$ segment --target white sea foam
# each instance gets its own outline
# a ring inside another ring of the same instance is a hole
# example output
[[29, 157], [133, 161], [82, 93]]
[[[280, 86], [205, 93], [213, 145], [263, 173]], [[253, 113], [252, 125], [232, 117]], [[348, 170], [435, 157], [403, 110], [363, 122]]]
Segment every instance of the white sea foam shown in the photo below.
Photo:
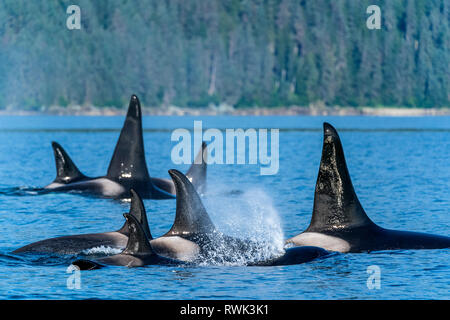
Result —
[[90, 249], [83, 250], [82, 253], [86, 255], [96, 255], [100, 254], [105, 255], [110, 255], [119, 254], [123, 251], [122, 249], [114, 248], [102, 245], [102, 246], [90, 248]]

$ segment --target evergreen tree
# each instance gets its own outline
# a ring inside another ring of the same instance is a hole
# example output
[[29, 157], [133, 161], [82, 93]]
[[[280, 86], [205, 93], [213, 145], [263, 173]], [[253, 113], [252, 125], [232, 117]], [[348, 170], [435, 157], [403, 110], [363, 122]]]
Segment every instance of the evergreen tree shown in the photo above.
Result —
[[[66, 25], [66, 8], [73, 3], [67, 0], [47, 1], [1, 0], [0, 8], [0, 108], [37, 109], [54, 105], [88, 105], [124, 107], [131, 93], [137, 93], [145, 106], [173, 105], [199, 107], [225, 102], [237, 107], [307, 105], [320, 101], [327, 105], [366, 106], [450, 107], [450, 2], [445, 0], [215, 0], [149, 0], [131, 1], [121, 0], [77, 0], [81, 10], [82, 30], [67, 30]], [[382, 30], [369, 30], [366, 26], [366, 8], [373, 3], [381, 7]]]

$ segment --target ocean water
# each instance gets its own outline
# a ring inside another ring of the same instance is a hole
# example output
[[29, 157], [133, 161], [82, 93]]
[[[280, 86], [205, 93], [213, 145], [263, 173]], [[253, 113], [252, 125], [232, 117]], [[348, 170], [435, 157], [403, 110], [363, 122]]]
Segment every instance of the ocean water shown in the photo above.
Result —
[[[99, 270], [81, 272], [80, 289], [72, 289], [66, 284], [71, 274], [66, 271], [74, 257], [49, 255], [15, 255], [11, 253], [14, 249], [39, 240], [64, 235], [111, 231], [120, 228], [124, 221], [122, 213], [128, 211], [128, 203], [71, 194], [52, 194], [38, 195], [28, 192], [17, 192], [18, 186], [23, 190], [44, 186], [54, 180], [55, 170], [50, 141], [59, 141], [83, 173], [92, 176], [105, 175], [124, 117], [54, 117], [50, 116], [4, 117], [0, 121], [0, 299], [322, 299], [450, 299], [450, 250], [406, 250], [353, 254], [333, 254], [326, 258], [299, 265], [275, 267], [245, 267], [240, 264], [238, 256], [235, 264], [190, 266], [150, 266], [142, 268], [109, 267]], [[283, 240], [299, 233], [308, 226], [311, 216], [315, 183], [321, 155], [323, 120], [332, 123], [339, 131], [356, 192], [370, 219], [386, 228], [450, 235], [450, 117], [385, 118], [381, 117], [242, 117], [220, 116], [215, 117], [145, 117], [143, 125], [147, 161], [151, 176], [169, 178], [167, 170], [173, 168], [185, 171], [189, 165], [176, 165], [171, 162], [171, 151], [176, 143], [171, 141], [171, 132], [177, 128], [193, 129], [194, 120], [203, 120], [203, 128], [280, 128], [279, 173], [272, 176], [260, 176], [260, 165], [211, 165], [208, 169], [208, 190], [204, 197], [204, 204], [217, 227], [225, 233], [269, 242], [278, 248]], [[175, 200], [145, 200], [151, 230], [154, 237], [164, 234], [171, 226], [175, 213]], [[380, 272], [380, 289], [369, 289], [367, 268], [378, 265]]]

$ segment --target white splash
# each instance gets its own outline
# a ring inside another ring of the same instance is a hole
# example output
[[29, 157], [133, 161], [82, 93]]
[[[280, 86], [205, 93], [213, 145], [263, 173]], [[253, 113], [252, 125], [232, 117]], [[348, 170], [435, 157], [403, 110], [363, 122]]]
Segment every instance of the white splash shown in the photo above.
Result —
[[259, 188], [250, 188], [238, 196], [222, 195], [217, 195], [204, 199], [205, 206], [218, 230], [228, 236], [244, 240], [244, 243], [253, 244], [245, 250], [238, 250], [229, 243], [226, 238], [221, 238], [220, 234], [214, 244], [216, 250], [209, 255], [205, 264], [243, 265], [259, 261], [266, 261], [280, 255], [284, 252], [284, 236], [279, 216], [269, 195], [263, 190]]
[[89, 255], [100, 255], [98, 254], [105, 255], [112, 255], [119, 254], [124, 250], [122, 249], [114, 248], [102, 245], [102, 246], [90, 248], [82, 251], [82, 254]]

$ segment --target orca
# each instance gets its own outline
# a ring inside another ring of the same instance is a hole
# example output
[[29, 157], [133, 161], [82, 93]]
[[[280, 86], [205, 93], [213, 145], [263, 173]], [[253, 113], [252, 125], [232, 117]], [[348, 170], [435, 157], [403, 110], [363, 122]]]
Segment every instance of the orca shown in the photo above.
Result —
[[174, 223], [170, 230], [162, 236], [151, 241], [152, 248], [160, 255], [187, 262], [214, 264], [233, 263], [238, 259], [250, 266], [264, 266], [298, 264], [313, 260], [328, 253], [325, 249], [314, 247], [289, 248], [277, 255], [266, 260], [254, 260], [258, 255], [258, 251], [262, 249], [265, 244], [246, 239], [241, 239], [225, 235], [216, 228], [210, 218], [200, 198], [193, 185], [185, 175], [177, 170], [173, 169], [168, 171], [174, 182], [176, 190], [176, 214]]
[[336, 129], [328, 123], [324, 123], [323, 127], [324, 133], [322, 155], [320, 166], [315, 189], [314, 202], [312, 217], [309, 227], [303, 232], [286, 241], [297, 246], [318, 246], [330, 251], [345, 252], [364, 252], [405, 249], [438, 249], [450, 247], [450, 237], [414, 232], [389, 230], [376, 225], [366, 214], [355, 192], [346, 163], [342, 145]]
[[[130, 188], [138, 192], [141, 197], [151, 199], [171, 199], [175, 197], [175, 189], [172, 180], [150, 177], [145, 160], [142, 126], [142, 115], [140, 102], [136, 95], [132, 95], [130, 101], [126, 118], [108, 168], [106, 176], [91, 178], [82, 174], [64, 149], [56, 142], [52, 142], [56, 166], [57, 176], [53, 182], [43, 188], [47, 192], [65, 192], [74, 191], [91, 194], [108, 198], [128, 198]], [[206, 184], [206, 143], [203, 142], [202, 147], [187, 174], [199, 191], [204, 192]]]
[[153, 250], [149, 241], [151, 238], [151, 234], [145, 232], [141, 224], [136, 217], [129, 213], [125, 213], [124, 216], [129, 229], [129, 235], [126, 247], [120, 254], [99, 258], [93, 261], [82, 259], [75, 260], [72, 265], [76, 266], [81, 270], [89, 270], [98, 269], [108, 265], [132, 267], [142, 267], [148, 265], [179, 265], [184, 263], [182, 262], [160, 256]]
[[[73, 255], [82, 254], [83, 252], [93, 248], [106, 247], [104, 248], [124, 249], [128, 241], [129, 233], [128, 219], [126, 221], [122, 227], [116, 231], [101, 233], [96, 233], [64, 236], [38, 241], [17, 249], [13, 251], [14, 254], [27, 253], [51, 253]], [[150, 231], [148, 226], [148, 222], [144, 207], [141, 199], [133, 189], [131, 191], [131, 203], [129, 213], [138, 219], [147, 235], [150, 236]]]

